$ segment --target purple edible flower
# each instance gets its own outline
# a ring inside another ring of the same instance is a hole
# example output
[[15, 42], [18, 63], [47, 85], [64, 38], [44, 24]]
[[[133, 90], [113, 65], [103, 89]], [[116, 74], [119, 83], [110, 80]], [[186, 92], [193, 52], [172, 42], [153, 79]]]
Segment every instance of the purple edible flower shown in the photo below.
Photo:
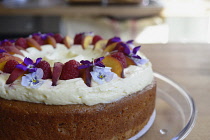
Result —
[[101, 57], [96, 59], [92, 62], [91, 62], [87, 60], [83, 60], [79, 62], [82, 64], [82, 65], [77, 68], [79, 69], [83, 69], [93, 66], [105, 67], [103, 63], [101, 62], [104, 58], [105, 57]]
[[1, 49], [0, 48], [0, 53], [2, 53], [7, 52], [5, 50]]
[[140, 56], [136, 54], [139, 50], [141, 46], [136, 46], [138, 47], [135, 47], [130, 55], [131, 59], [138, 65], [142, 65], [147, 63], [149, 61], [146, 59], [144, 59], [140, 57]]
[[117, 42], [121, 42], [121, 38], [117, 37], [114, 37], [110, 39], [109, 40], [106, 46], [107, 46], [113, 43]]
[[20, 64], [16, 65], [16, 68], [23, 69], [21, 70], [27, 71], [31, 73], [32, 72], [34, 72], [38, 69], [36, 67], [38, 63], [43, 59], [41, 58], [37, 58], [35, 63], [33, 63], [33, 61], [29, 58], [26, 57], [24, 60], [24, 63], [25, 65]]
[[87, 68], [94, 65], [93, 64], [93, 63], [87, 60], [83, 60], [79, 62], [82, 64], [82, 65], [77, 68], [79, 69], [83, 69]]
[[130, 49], [127, 44], [122, 42], [120, 45], [122, 45], [124, 48], [123, 53], [128, 56], [130, 55]]
[[139, 50], [141, 46], [138, 46], [134, 48], [132, 52], [133, 55], [137, 55], [136, 54]]
[[42, 40], [46, 40], [48, 36], [53, 36], [55, 34], [51, 33], [47, 33], [43, 34], [39, 32], [37, 33], [32, 34], [32, 36], [40, 36]]
[[0, 42], [0, 46], [5, 43], [9, 42], [10, 43], [14, 43], [15, 41], [16, 40], [11, 40], [5, 39], [1, 41]]
[[127, 44], [133, 44], [133, 41], [135, 40], [130, 40], [125, 43]]
[[101, 62], [104, 58], [105, 57], [101, 57], [94, 60], [94, 65], [97, 66], [101, 67], [105, 67], [105, 65]]

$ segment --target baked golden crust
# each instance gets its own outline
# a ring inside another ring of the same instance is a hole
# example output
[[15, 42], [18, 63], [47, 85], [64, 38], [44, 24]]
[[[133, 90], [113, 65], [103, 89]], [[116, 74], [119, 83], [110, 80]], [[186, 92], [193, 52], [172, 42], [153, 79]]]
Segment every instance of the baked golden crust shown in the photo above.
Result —
[[142, 129], [149, 119], [154, 110], [155, 104], [156, 88], [156, 84], [154, 81], [151, 85], [147, 86], [144, 90], [123, 98], [119, 100], [112, 103], [103, 104], [99, 104], [91, 106], [83, 105], [49, 105], [33, 103], [18, 101], [13, 101], [7, 100], [0, 98], [0, 136], [1, 140], [38, 140], [59, 140], [79, 140], [84, 139], [99, 140], [105, 140], [116, 139], [118, 140], [130, 138], [132, 136]]

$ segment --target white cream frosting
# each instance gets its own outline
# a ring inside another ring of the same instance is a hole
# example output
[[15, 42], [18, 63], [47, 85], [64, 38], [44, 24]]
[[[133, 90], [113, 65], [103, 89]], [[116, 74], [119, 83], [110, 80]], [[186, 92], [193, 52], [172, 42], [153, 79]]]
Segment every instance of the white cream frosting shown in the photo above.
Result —
[[[150, 61], [146, 64], [141, 66], [136, 66], [132, 65], [124, 69], [125, 78], [120, 78], [118, 77], [109, 82], [100, 85], [92, 80], [92, 87], [86, 86], [84, 82], [81, 78], [77, 78], [68, 80], [59, 80], [57, 86], [51, 86], [52, 82], [50, 79], [44, 80], [44, 84], [40, 87], [36, 89], [25, 87], [21, 85], [21, 79], [16, 80], [12, 85], [6, 85], [5, 82], [8, 78], [9, 74], [2, 73], [0, 77], [0, 97], [10, 100], [16, 100], [32, 102], [39, 103], [43, 103], [51, 105], [56, 105], [79, 104], [94, 105], [100, 103], [109, 103], [120, 99], [126, 96], [141, 90], [148, 85], [152, 83], [153, 79], [153, 74], [152, 67]], [[29, 57], [35, 60], [36, 58], [41, 57], [49, 62], [53, 66], [54, 62], [60, 62], [64, 63], [71, 59], [74, 59], [78, 61], [83, 60], [91, 60], [102, 56], [102, 50], [95, 50], [93, 51], [91, 47], [85, 50], [83, 50], [81, 46], [76, 45], [69, 49], [67, 49], [63, 44], [57, 44], [57, 48], [55, 49], [50, 45], [44, 45], [41, 52], [34, 48], [29, 48], [25, 51], [21, 52], [27, 57]], [[141, 53], [140, 56], [146, 58]]]

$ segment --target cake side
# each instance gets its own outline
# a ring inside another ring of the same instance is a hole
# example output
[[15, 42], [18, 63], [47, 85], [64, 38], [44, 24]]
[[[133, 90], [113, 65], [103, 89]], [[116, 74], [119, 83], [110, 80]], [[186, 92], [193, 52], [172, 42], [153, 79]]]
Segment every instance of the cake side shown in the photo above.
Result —
[[83, 105], [71, 105], [59, 106], [39, 104], [26, 102], [5, 100], [6, 99], [0, 99], [0, 128], [0, 135], [2, 140], [19, 139], [39, 139], [43, 140], [50, 139], [70, 139], [74, 140], [83, 139], [89, 139], [94, 140], [103, 139], [107, 140], [114, 139], [126, 139], [131, 137], [141, 130], [145, 123], [146, 124], [152, 113], [154, 110], [155, 102], [156, 85], [154, 81], [152, 84], [148, 86], [143, 90], [133, 94], [125, 97], [118, 101], [106, 104], [99, 104], [91, 106]]

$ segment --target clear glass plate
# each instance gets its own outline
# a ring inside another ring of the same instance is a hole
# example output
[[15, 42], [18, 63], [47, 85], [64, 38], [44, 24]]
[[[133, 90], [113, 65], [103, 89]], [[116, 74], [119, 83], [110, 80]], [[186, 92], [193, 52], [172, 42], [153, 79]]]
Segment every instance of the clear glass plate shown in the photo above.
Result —
[[138, 139], [145, 140], [182, 140], [187, 137], [187, 136], [191, 131], [194, 126], [197, 112], [194, 101], [193, 100], [187, 92], [187, 91], [182, 88], [176, 83], [168, 78], [160, 74], [156, 73], [154, 73], [157, 83], [157, 90], [156, 111], [156, 117], [154, 122], [152, 126], [146, 134], [145, 134], [140, 138]]

